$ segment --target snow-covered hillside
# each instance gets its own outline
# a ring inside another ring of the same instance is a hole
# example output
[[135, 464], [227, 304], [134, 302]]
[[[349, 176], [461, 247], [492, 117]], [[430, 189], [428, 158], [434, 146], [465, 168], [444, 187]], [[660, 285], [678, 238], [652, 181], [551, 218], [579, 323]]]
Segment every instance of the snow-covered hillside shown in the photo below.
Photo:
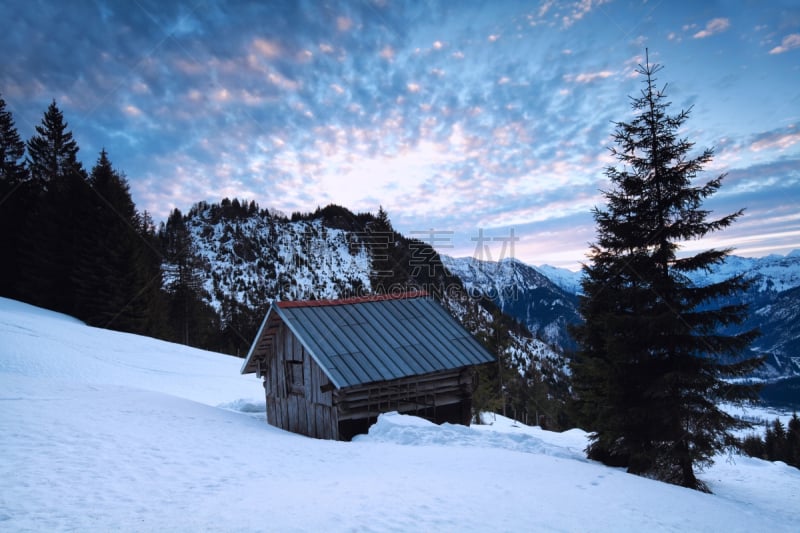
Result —
[[584, 433], [576, 429], [559, 435], [497, 419], [492, 427], [435, 426], [421, 419], [397, 415], [384, 415], [368, 434], [349, 443], [313, 440], [274, 429], [263, 421], [263, 391], [257, 379], [237, 374], [241, 360], [141, 337], [86, 327], [72, 318], [0, 298], [0, 530], [9, 531], [730, 531], [795, 531], [800, 488], [800, 470], [745, 457], [721, 457], [702, 477], [716, 494], [704, 494], [625, 474], [583, 459]]
[[287, 300], [315, 298], [336, 298], [345, 295], [357, 295], [370, 290], [370, 255], [365, 246], [359, 244], [357, 238], [342, 230], [324, 226], [321, 220], [300, 220], [292, 222], [263, 211], [244, 216], [222, 217], [218, 206], [199, 204], [192, 209], [186, 223], [196, 252], [204, 264], [203, 285], [210, 299], [209, 303], [219, 311], [223, 299], [230, 298], [252, 309], [263, 308], [266, 302], [276, 298]]

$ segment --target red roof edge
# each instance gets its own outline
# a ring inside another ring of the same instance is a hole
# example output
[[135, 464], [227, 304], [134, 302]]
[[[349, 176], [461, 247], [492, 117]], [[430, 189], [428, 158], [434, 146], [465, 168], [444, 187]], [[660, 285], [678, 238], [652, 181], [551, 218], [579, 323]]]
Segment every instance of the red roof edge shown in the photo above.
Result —
[[312, 300], [285, 301], [275, 302], [276, 305], [281, 308], [314, 307], [322, 306], [345, 305], [364, 303], [381, 301], [405, 299], [409, 299], [428, 296], [427, 292], [422, 289], [417, 291], [412, 291], [383, 294], [367, 295], [358, 297], [330, 300], [332, 299]]

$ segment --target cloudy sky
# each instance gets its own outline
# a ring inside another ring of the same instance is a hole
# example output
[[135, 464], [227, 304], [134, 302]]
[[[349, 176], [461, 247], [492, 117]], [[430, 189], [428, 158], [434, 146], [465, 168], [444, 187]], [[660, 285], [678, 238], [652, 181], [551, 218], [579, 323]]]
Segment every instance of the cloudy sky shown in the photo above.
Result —
[[434, 243], [443, 253], [497, 259], [512, 254], [525, 262], [577, 268], [595, 234], [590, 208], [601, 203], [613, 122], [631, 119], [629, 97], [642, 86], [634, 71], [648, 47], [651, 61], [665, 65], [658, 82], [665, 85], [674, 110], [693, 107], [684, 134], [699, 147], [715, 147], [715, 159], [707, 174], [729, 173], [721, 191], [706, 205], [720, 214], [747, 207], [739, 223], [709, 239], [685, 247], [735, 246], [739, 255], [758, 256], [800, 249], [800, 4], [797, 0], [707, 1], [653, 0], [428, 1], [404, 2], [395, 0], [226, 2], [205, 0], [55, 1], [9, 0], [0, 6], [0, 90], [23, 138], [30, 138], [50, 102], [55, 98], [79, 144], [83, 163], [90, 168], [104, 146], [115, 166], [126, 174], [137, 206], [162, 221], [174, 206], [184, 211], [197, 201], [239, 197], [291, 214], [335, 202], [356, 211], [376, 211], [382, 204], [399, 232]]

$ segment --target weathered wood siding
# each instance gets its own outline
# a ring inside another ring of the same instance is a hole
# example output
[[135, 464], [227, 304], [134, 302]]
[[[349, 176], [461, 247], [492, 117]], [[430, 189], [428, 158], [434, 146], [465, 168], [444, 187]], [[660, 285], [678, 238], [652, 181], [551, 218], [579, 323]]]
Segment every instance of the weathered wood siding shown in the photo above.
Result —
[[[337, 412], [333, 405], [333, 399], [328, 380], [324, 373], [285, 324], [281, 323], [276, 332], [274, 356], [270, 358], [264, 381], [268, 422], [277, 427], [293, 432], [317, 438], [338, 439], [338, 421]], [[288, 368], [294, 362], [302, 362], [302, 388], [293, 387], [292, 375]]]
[[[276, 324], [274, 342], [263, 376], [266, 399], [267, 421], [274, 426], [311, 437], [327, 439], [350, 439], [354, 434], [365, 432], [381, 412], [394, 411], [422, 416], [437, 423], [448, 422], [469, 425], [471, 414], [471, 401], [474, 371], [469, 367], [362, 385], [339, 390], [334, 389], [326, 375], [287, 326], [281, 322]], [[297, 373], [302, 366], [302, 377]]]
[[[379, 414], [390, 411], [413, 414], [428, 418], [437, 423], [454, 422], [469, 425], [471, 414], [471, 403], [474, 373], [472, 367], [409, 377], [391, 381], [378, 382], [336, 391], [334, 402], [338, 409], [340, 421], [357, 419], [374, 418]], [[454, 420], [451, 408], [444, 417], [439, 411], [442, 407], [459, 405], [459, 414]]]

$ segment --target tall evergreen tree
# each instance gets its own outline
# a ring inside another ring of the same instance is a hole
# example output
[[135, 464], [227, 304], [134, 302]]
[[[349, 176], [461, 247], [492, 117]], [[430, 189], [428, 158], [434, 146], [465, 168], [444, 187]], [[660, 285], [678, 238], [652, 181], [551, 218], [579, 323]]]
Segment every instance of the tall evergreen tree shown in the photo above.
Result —
[[77, 143], [73, 138], [72, 132], [67, 129], [68, 125], [65, 121], [63, 114], [54, 99], [44, 114], [41, 124], [35, 127], [36, 133], [27, 143], [28, 155], [27, 164], [32, 179], [36, 181], [42, 190], [46, 190], [54, 186], [64, 186], [63, 181], [77, 173], [83, 173], [83, 168], [77, 158], [79, 149]]
[[785, 461], [789, 464], [798, 468], [800, 468], [800, 419], [795, 411], [787, 426], [787, 431], [786, 438], [787, 442], [786, 449], [787, 455]]
[[[27, 172], [23, 163], [23, 159], [25, 152], [25, 146], [20, 137], [13, 120], [12, 114], [6, 110], [6, 101], [0, 96], [0, 179], [4, 187], [9, 186], [15, 186], [25, 181], [27, 177]], [[4, 196], [0, 200], [5, 200]]]
[[20, 227], [24, 227], [24, 221], [30, 210], [33, 196], [24, 162], [25, 146], [16, 129], [11, 113], [6, 110], [6, 102], [0, 96], [0, 245], [4, 258], [0, 263], [0, 295], [15, 298], [19, 297], [18, 289], [20, 274], [19, 254], [21, 243]]
[[708, 490], [695, 476], [695, 468], [709, 464], [714, 454], [735, 442], [730, 430], [747, 425], [718, 408], [718, 400], [741, 401], [756, 398], [756, 388], [727, 379], [748, 375], [764, 361], [759, 358], [744, 358], [741, 353], [758, 334], [754, 331], [731, 336], [720, 333], [720, 327], [743, 321], [746, 306], [714, 304], [721, 299], [747, 289], [749, 282], [740, 275], [705, 286], [694, 286], [686, 274], [714, 268], [732, 251], [711, 249], [689, 257], [676, 256], [681, 243], [730, 226], [743, 211], [714, 219], [700, 205], [720, 188], [724, 175], [698, 185], [696, 179], [713, 154], [709, 148], [692, 157], [693, 143], [677, 136], [688, 117], [688, 110], [670, 116], [664, 90], [657, 89], [655, 75], [661, 68], [648, 62], [637, 70], [643, 76], [644, 90], [631, 103], [636, 116], [629, 122], [617, 122], [611, 151], [621, 166], [605, 170], [612, 187], [604, 192], [607, 208], [593, 210], [599, 236], [590, 253], [590, 263], [584, 267], [583, 295], [579, 306], [586, 323], [573, 330], [579, 349], [572, 366], [578, 420], [592, 432], [588, 456], [610, 464], [627, 466], [628, 471], [688, 487]]
[[142, 234], [140, 219], [130, 194], [127, 180], [113, 168], [106, 152], [102, 150], [89, 178], [89, 183], [94, 194], [90, 198], [89, 209], [82, 215], [84, 229], [79, 242], [81, 252], [77, 259], [72, 279], [76, 287], [76, 315], [92, 325], [136, 333], [148, 333], [146, 325], [150, 304], [148, 296], [153, 294], [145, 289], [150, 282], [160, 283], [160, 279], [150, 280], [157, 273], [151, 273], [143, 256], [151, 245]]
[[41, 124], [36, 127], [36, 134], [27, 142], [28, 152], [27, 162], [33, 186], [38, 194], [35, 206], [25, 228], [25, 241], [21, 255], [23, 267], [23, 281], [21, 288], [25, 300], [54, 310], [72, 314], [75, 310], [75, 288], [72, 276], [74, 267], [82, 252], [79, 243], [84, 228], [82, 215], [88, 210], [90, 190], [86, 173], [77, 158], [78, 148], [57, 105], [54, 101], [45, 113]]

